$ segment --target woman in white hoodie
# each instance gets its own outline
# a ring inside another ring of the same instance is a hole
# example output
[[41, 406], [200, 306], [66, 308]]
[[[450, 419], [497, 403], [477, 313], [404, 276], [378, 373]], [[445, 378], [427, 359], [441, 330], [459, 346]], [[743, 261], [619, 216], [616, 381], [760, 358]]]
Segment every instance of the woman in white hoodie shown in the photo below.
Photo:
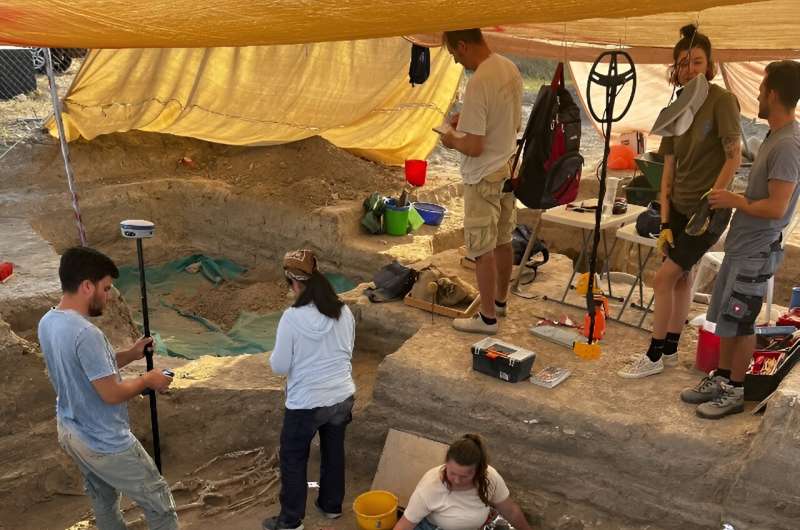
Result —
[[341, 516], [345, 484], [345, 431], [352, 418], [355, 388], [351, 363], [355, 334], [355, 323], [351, 311], [338, 297], [325, 276], [318, 270], [316, 258], [311, 250], [299, 250], [286, 253], [283, 266], [287, 282], [296, 295], [295, 303], [283, 313], [278, 326], [275, 346], [270, 358], [273, 373], [287, 375], [285, 413], [280, 443], [281, 490], [280, 495], [281, 510], [279, 515], [263, 520], [263, 530], [302, 530], [307, 496], [307, 481], [306, 472], [312, 438], [319, 432], [321, 456], [319, 490], [316, 506], [328, 519]]

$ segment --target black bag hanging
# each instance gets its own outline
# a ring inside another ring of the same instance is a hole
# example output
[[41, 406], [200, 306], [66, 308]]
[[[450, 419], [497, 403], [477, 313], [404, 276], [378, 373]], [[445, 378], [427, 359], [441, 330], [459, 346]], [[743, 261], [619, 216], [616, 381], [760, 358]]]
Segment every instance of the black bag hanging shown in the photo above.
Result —
[[430, 51], [428, 48], [420, 46], [416, 44], [412, 44], [411, 53], [411, 59], [409, 69], [409, 80], [411, 85], [413, 86], [424, 83], [428, 78], [430, 73]]

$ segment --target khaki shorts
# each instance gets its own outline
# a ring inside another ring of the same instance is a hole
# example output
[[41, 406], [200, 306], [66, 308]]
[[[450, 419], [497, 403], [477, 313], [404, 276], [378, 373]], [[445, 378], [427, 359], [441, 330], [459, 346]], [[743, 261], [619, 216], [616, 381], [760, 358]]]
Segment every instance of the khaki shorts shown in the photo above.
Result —
[[497, 247], [506, 244], [511, 243], [513, 231], [516, 225], [516, 200], [513, 193], [503, 193], [502, 189], [510, 174], [510, 169], [507, 165], [503, 168], [485, 177], [478, 184], [464, 184], [464, 236], [467, 256], [473, 259], [492, 251]]

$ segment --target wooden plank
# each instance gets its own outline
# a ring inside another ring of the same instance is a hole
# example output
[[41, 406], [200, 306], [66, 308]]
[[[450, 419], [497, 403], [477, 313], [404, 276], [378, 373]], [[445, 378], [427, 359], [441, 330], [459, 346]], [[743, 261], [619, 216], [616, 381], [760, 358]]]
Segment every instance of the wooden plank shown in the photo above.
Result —
[[450, 318], [467, 318], [473, 316], [478, 309], [480, 301], [480, 296], [477, 296], [466, 309], [461, 310], [450, 307], [444, 306], [412, 297], [410, 293], [403, 299], [406, 305], [444, 316]]
[[406, 507], [410, 497], [423, 474], [433, 467], [443, 464], [447, 450], [447, 445], [406, 432], [390, 429], [380, 459], [372, 484], [371, 489], [390, 491], [398, 497], [400, 506]]

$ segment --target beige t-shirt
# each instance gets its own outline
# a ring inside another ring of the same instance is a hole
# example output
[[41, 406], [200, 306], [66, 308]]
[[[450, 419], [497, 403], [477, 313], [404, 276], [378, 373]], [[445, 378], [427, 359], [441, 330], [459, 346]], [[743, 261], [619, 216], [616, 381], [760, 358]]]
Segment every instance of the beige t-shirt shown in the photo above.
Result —
[[708, 96], [696, 114], [690, 128], [681, 136], [663, 138], [659, 150], [662, 155], [675, 154], [676, 166], [671, 195], [671, 201], [679, 212], [687, 216], [692, 215], [698, 206], [702, 195], [712, 188], [726, 159], [722, 139], [729, 138], [739, 142], [741, 137], [740, 112], [738, 101], [732, 93], [714, 84], [710, 84]]
[[[417, 486], [410, 499], [404, 515], [411, 523], [416, 524], [427, 517], [428, 521], [443, 530], [477, 530], [485, 523], [491, 509], [480, 500], [476, 489], [461, 491], [450, 491], [441, 479], [442, 466], [437, 466], [425, 473]], [[503, 479], [493, 467], [489, 466], [487, 471], [489, 482], [489, 500], [494, 505], [504, 501], [509, 497], [510, 493]]]
[[476, 184], [484, 177], [502, 168], [515, 152], [517, 133], [521, 126], [523, 83], [519, 71], [514, 63], [501, 55], [493, 53], [480, 64], [468, 82], [465, 92], [457, 130], [462, 132], [483, 136], [483, 153], [478, 157], [464, 156], [460, 170], [465, 184]]

